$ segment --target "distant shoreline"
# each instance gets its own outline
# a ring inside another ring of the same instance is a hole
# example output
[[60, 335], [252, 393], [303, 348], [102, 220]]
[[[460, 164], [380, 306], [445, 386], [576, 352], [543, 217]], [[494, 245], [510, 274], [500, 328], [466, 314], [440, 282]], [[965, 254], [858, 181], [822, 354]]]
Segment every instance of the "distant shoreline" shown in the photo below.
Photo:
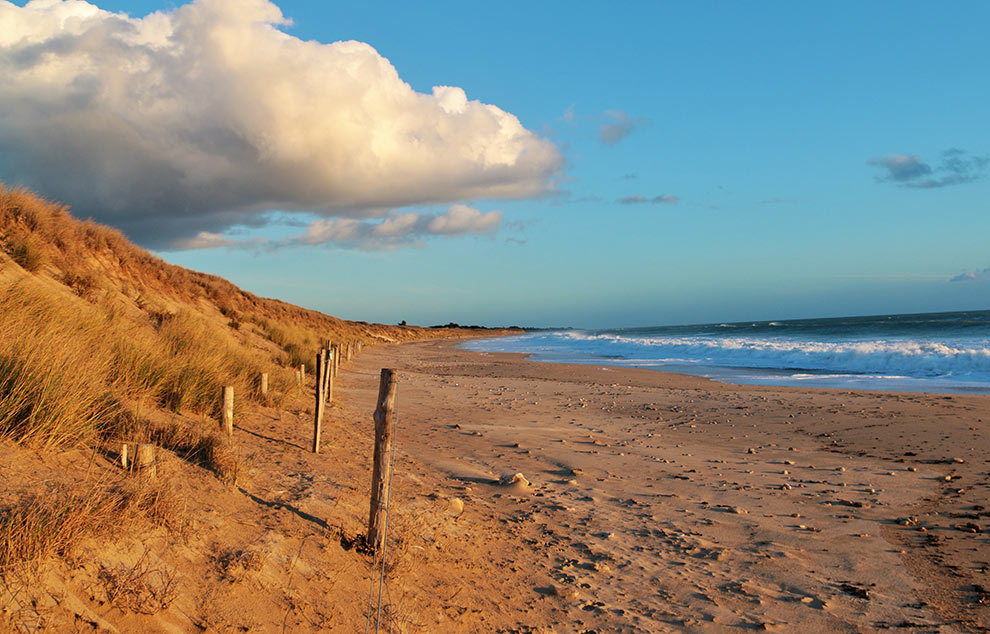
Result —
[[604, 330], [567, 330], [531, 332], [514, 339], [469, 344], [465, 349], [495, 352], [531, 352], [533, 361], [630, 367], [686, 374], [739, 385], [767, 385], [944, 394], [990, 394], [990, 311], [966, 312], [716, 324]]

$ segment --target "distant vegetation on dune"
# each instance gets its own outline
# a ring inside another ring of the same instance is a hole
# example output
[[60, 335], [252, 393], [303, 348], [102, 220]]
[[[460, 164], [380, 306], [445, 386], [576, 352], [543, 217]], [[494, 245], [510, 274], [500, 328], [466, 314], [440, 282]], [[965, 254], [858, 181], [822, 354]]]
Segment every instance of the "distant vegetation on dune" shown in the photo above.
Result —
[[171, 265], [129, 242], [119, 231], [88, 221], [75, 220], [64, 206], [49, 202], [24, 189], [11, 189], [0, 184], [0, 436], [38, 447], [64, 447], [88, 441], [95, 436], [132, 434], [136, 407], [143, 406], [216, 415], [220, 388], [230, 384], [248, 400], [261, 399], [256, 383], [262, 371], [270, 372], [271, 394], [277, 395], [295, 389], [294, 367], [311, 362], [322, 340], [341, 342], [361, 340], [365, 345], [436, 336], [430, 329], [350, 322], [277, 300], [257, 297], [221, 278]]

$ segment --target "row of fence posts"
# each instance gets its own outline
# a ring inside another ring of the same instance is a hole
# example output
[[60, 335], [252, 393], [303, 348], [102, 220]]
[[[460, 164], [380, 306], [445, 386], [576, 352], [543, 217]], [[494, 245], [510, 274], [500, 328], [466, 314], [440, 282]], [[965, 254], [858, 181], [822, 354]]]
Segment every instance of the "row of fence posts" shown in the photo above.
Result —
[[[389, 491], [391, 481], [397, 386], [397, 373], [391, 369], [381, 369], [379, 391], [373, 418], [375, 424], [371, 495], [366, 545], [378, 553], [384, 548], [387, 528]], [[328, 339], [316, 355], [314, 425], [312, 451], [319, 454], [323, 421], [328, 403], [332, 403], [334, 382], [343, 361], [349, 361], [362, 350], [362, 343], [332, 344]], [[125, 469], [134, 469], [151, 478], [157, 477], [155, 445], [150, 443], [123, 443], [120, 452], [121, 466]], [[224, 386], [222, 390], [221, 430], [229, 438], [233, 436], [234, 405], [234, 386]], [[269, 373], [262, 373], [260, 377], [260, 392], [263, 397], [268, 397]], [[297, 379], [301, 387], [305, 385], [305, 365], [301, 364], [297, 371]], [[129, 455], [129, 446], [135, 447], [133, 460]]]

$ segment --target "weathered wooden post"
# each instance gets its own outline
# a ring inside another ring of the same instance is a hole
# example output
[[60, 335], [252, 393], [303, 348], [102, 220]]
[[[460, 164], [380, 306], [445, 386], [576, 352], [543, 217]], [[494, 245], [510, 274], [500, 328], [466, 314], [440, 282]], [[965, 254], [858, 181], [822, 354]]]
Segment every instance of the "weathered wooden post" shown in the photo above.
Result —
[[347, 342], [349, 343], [346, 343], [346, 361], [350, 362], [352, 359], [352, 349], [353, 347], [351, 342]]
[[234, 390], [233, 386], [225, 386], [223, 389], [222, 426], [228, 436], [233, 436], [234, 396]]
[[333, 376], [337, 377], [339, 372], [340, 354], [340, 344], [334, 344], [332, 351], [333, 353], [333, 361], [332, 368]]
[[120, 454], [120, 462], [123, 469], [128, 470], [128, 447], [127, 443], [122, 443]]
[[326, 378], [326, 400], [329, 404], [333, 399], [333, 395], [334, 375], [331, 369], [334, 362], [334, 353], [328, 349], [327, 352], [328, 356]]
[[321, 349], [316, 358], [315, 375], [315, 382], [314, 433], [312, 449], [313, 453], [319, 453], [322, 425], [322, 421], [325, 409], [325, 385], [324, 378], [328, 371], [327, 349]]
[[392, 437], [395, 418], [395, 406], [397, 386], [397, 376], [393, 369], [381, 369], [380, 384], [377, 406], [374, 413], [375, 435], [371, 497], [368, 532], [366, 542], [369, 547], [379, 553], [384, 546], [387, 509], [391, 476], [390, 463], [392, 455]]
[[153, 479], [157, 477], [157, 468], [155, 454], [155, 448], [154, 444], [142, 443], [137, 445], [136, 454], [136, 467], [143, 475]]
[[300, 364], [299, 373], [301, 386], [305, 386], [306, 367], [305, 364]]
[[267, 397], [268, 393], [268, 389], [269, 375], [268, 373], [262, 373], [261, 376], [260, 389], [262, 397]]

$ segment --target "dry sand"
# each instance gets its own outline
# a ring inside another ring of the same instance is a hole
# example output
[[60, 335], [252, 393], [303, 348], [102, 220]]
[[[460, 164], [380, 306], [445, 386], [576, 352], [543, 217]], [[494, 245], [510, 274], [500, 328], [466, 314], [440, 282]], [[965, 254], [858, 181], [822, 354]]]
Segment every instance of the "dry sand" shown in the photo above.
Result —
[[[43, 583], [29, 579], [0, 588], [4, 617], [24, 631], [187, 632], [364, 632], [373, 562], [352, 545], [365, 526], [370, 486], [371, 423], [381, 366], [399, 370], [397, 448], [388, 583], [383, 596], [386, 631], [435, 633], [708, 632], [767, 630], [786, 632], [979, 632], [990, 628], [987, 425], [990, 421], [990, 398], [739, 386], [653, 371], [533, 363], [518, 355], [473, 353], [448, 341], [377, 347], [347, 365], [337, 382], [320, 455], [311, 454], [311, 397], [290, 398], [283, 406], [237, 413], [234, 441], [244, 469], [236, 487], [225, 486], [199, 466], [163, 451], [159, 470], [184, 499], [191, 522], [181, 535], [158, 529], [87, 543], [63, 563], [43, 569]], [[1, 445], [0, 473], [5, 493], [36, 489], [42, 482], [115, 477], [112, 457], [84, 451], [50, 456]], [[169, 589], [168, 610], [153, 605]], [[139, 591], [120, 595], [120, 579]]]
[[[566, 632], [709, 632], [753, 629], [798, 632], [861, 632], [894, 629], [916, 632], [986, 631], [990, 624], [988, 515], [990, 397], [935, 395], [729, 385], [654, 371], [528, 362], [520, 355], [459, 351], [452, 342], [428, 342], [372, 350], [357, 363], [368, 374], [358, 387], [355, 375], [344, 380], [349, 404], [371, 411], [374, 395], [373, 371], [384, 365], [400, 371], [398, 440], [401, 454], [410, 458], [398, 466], [396, 509], [432, 486], [439, 498], [448, 500], [470, 546], [484, 556], [455, 580], [491, 602], [467, 606], [457, 617], [448, 607], [424, 621], [425, 631], [529, 631], [521, 623]], [[497, 480], [519, 473], [526, 480], [509, 484]]]

